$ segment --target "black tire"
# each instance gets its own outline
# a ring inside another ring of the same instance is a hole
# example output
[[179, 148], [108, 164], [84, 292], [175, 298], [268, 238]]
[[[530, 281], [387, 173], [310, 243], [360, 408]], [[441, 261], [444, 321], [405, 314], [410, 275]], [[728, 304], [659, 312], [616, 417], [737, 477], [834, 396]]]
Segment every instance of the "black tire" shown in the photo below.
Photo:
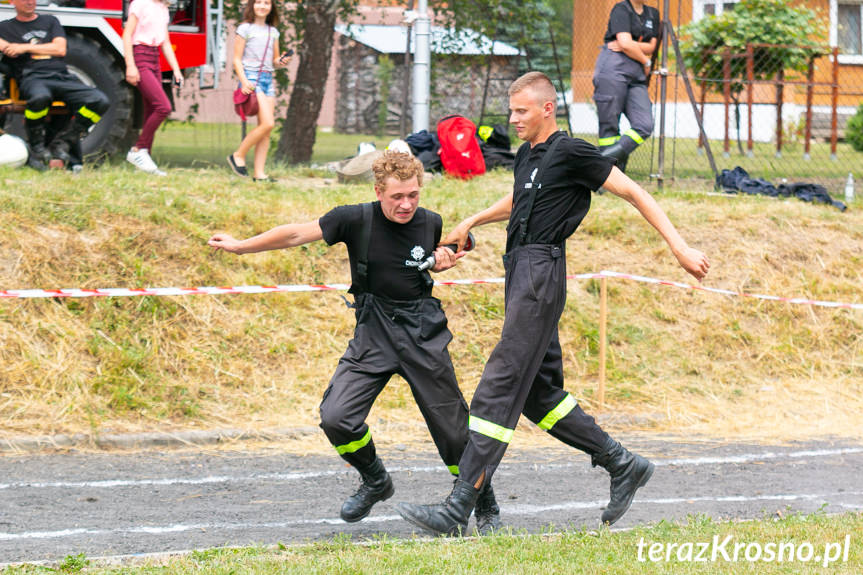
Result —
[[125, 82], [125, 68], [123, 62], [111, 56], [113, 48], [109, 46], [102, 47], [95, 41], [78, 33], [67, 31], [67, 51], [65, 59], [70, 72], [79, 78], [87, 85], [96, 87], [106, 95], [111, 103], [109, 109], [82, 142], [83, 155], [91, 160], [95, 157], [101, 158], [125, 151], [133, 145], [137, 135], [134, 110], [135, 102], [134, 88]]

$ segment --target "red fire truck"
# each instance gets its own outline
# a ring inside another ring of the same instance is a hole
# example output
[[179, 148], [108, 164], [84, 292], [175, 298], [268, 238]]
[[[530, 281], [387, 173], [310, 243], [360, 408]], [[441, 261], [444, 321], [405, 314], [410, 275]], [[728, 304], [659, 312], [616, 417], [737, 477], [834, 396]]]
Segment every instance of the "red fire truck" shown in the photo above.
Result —
[[[67, 51], [65, 60], [70, 71], [88, 85], [96, 86], [107, 95], [112, 106], [83, 142], [84, 155], [110, 154], [127, 149], [132, 145], [142, 117], [142, 103], [138, 91], [125, 82], [125, 64], [123, 56], [122, 30], [131, 0], [50, 0], [40, 1], [36, 12], [57, 16], [67, 35]], [[221, 66], [220, 58], [223, 22], [223, 0], [170, 0], [169, 9], [171, 16], [169, 27], [170, 38], [180, 66], [187, 75], [190, 70], [197, 69], [201, 89], [216, 87]], [[4, 130], [14, 133], [23, 133], [23, 114], [6, 113]], [[15, 18], [15, 10], [8, 0], [0, 0], [0, 20]], [[170, 68], [162, 56], [162, 69], [166, 81], [163, 85], [171, 98]], [[20, 106], [10, 105], [5, 111], [16, 111]]]

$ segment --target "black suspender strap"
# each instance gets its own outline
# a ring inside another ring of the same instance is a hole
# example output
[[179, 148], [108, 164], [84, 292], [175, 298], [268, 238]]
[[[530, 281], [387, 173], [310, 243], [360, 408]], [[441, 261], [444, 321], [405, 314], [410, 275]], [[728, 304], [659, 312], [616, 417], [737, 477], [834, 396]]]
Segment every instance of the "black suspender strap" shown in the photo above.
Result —
[[[436, 249], [435, 237], [437, 232], [442, 229], [442, 219], [439, 214], [425, 210], [426, 220], [424, 234], [424, 245], [432, 246], [432, 250]], [[434, 284], [433, 280], [428, 269], [425, 269], [420, 272], [425, 285], [431, 290]], [[425, 295], [430, 295], [430, 293]]]
[[368, 292], [368, 253], [372, 227], [373, 217], [373, 203], [361, 203], [362, 213], [362, 228], [357, 253], [357, 261], [356, 265], [357, 271], [357, 284], [355, 287], [361, 292]]
[[528, 224], [533, 208], [537, 192], [542, 186], [542, 178], [547, 167], [551, 161], [558, 144], [563, 137], [563, 135], [556, 137], [554, 136], [561, 133], [557, 132], [550, 137], [554, 138], [545, 154], [533, 179], [528, 195], [528, 199], [525, 211], [520, 219], [520, 230], [519, 245], [524, 245], [532, 242], [532, 238], [528, 232]]

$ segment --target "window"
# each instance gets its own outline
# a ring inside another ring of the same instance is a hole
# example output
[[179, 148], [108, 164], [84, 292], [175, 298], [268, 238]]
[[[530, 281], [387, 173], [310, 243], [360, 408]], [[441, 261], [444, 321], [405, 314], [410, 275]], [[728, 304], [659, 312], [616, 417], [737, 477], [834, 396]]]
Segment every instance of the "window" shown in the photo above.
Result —
[[830, 45], [839, 47], [839, 63], [863, 64], [863, 0], [830, 0]]
[[734, 5], [740, 0], [693, 0], [693, 20], [701, 19], [702, 17], [722, 14], [723, 12], [733, 10]]
[[839, 47], [839, 64], [863, 64], [863, 0], [830, 0], [830, 45]]

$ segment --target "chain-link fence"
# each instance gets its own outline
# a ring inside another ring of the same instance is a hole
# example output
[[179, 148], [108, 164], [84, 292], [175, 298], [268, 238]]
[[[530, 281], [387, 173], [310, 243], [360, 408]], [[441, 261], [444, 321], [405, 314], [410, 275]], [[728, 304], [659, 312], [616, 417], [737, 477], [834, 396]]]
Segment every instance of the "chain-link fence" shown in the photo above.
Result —
[[[818, 15], [827, 20], [811, 24], [827, 29], [833, 45], [802, 48], [794, 45], [749, 43], [743, 50], [705, 50], [700, 57], [714, 64], [687, 67], [681, 54], [686, 52], [688, 38], [678, 38], [681, 25], [700, 17], [709, 17], [708, 0], [673, 3], [665, 40], [666, 52], [658, 54], [649, 85], [655, 123], [653, 135], [632, 154], [626, 171], [635, 178], [657, 180], [665, 184], [684, 178], [715, 179], [715, 171], [741, 166], [752, 177], [778, 184], [784, 182], [808, 182], [824, 186], [833, 197], [842, 196], [849, 175], [863, 180], [863, 152], [853, 149], [854, 136], [863, 144], [863, 128], [853, 119], [863, 91], [863, 50], [861, 46], [861, 2], [848, 3], [854, 10], [821, 10]], [[575, 2], [571, 116], [574, 134], [597, 143], [597, 119], [592, 80], [595, 63], [614, 1]], [[795, 69], [784, 66], [792, 53], [803, 58], [804, 63]], [[621, 120], [621, 134], [629, 127], [625, 116]], [[733, 9], [735, 2], [724, 2], [724, 10]]]

